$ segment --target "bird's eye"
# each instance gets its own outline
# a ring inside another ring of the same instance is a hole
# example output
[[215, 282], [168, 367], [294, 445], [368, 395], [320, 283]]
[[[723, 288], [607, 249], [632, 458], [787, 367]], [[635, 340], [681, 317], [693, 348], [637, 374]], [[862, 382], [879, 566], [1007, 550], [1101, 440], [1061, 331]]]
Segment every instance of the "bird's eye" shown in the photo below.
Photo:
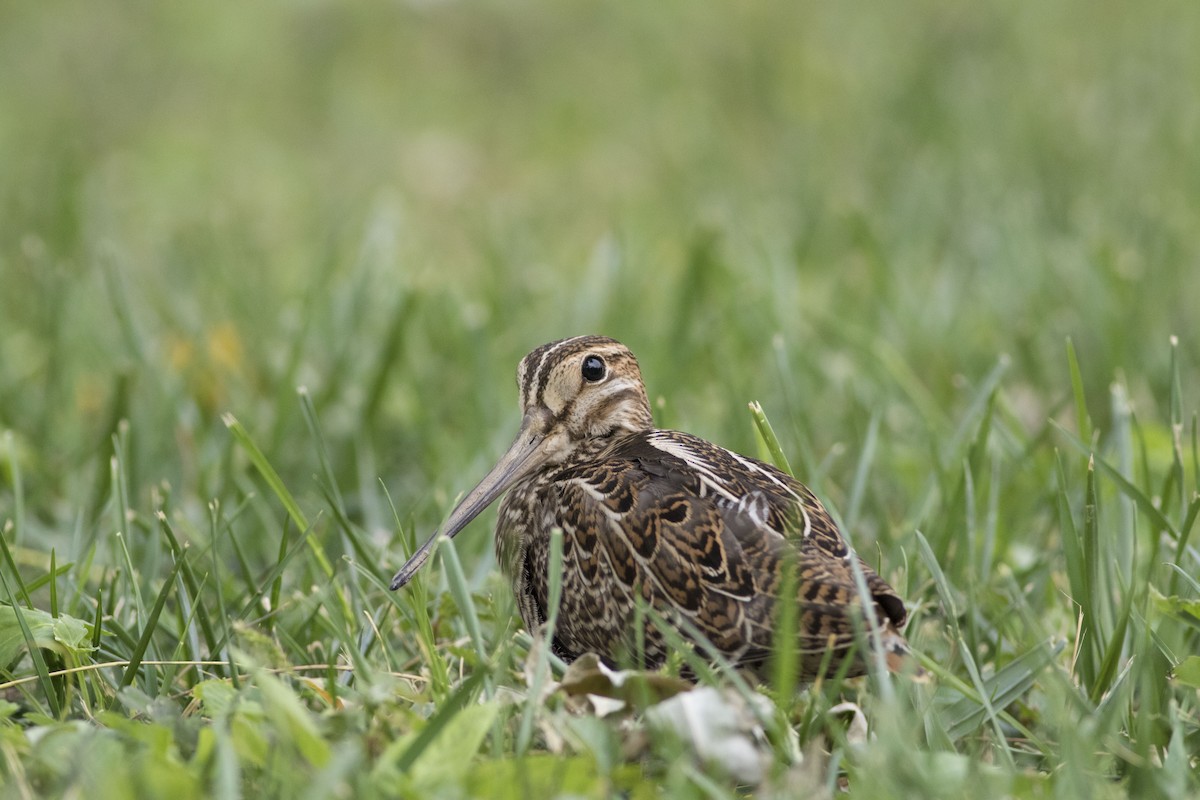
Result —
[[600, 381], [605, 377], [606, 371], [606, 367], [604, 361], [600, 357], [593, 355], [589, 355], [583, 360], [581, 370], [582, 377], [587, 381], [593, 383]]

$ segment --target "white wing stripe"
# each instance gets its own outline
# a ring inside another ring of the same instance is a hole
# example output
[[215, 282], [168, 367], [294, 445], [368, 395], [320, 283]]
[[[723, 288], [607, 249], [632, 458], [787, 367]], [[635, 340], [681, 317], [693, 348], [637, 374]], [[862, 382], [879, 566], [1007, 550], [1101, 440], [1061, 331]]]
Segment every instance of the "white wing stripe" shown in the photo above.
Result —
[[652, 434], [647, 437], [647, 442], [663, 452], [680, 459], [699, 475], [702, 486], [706, 486], [718, 494], [730, 500], [738, 500], [737, 496], [727, 489], [708, 463], [697, 453], [682, 443]]

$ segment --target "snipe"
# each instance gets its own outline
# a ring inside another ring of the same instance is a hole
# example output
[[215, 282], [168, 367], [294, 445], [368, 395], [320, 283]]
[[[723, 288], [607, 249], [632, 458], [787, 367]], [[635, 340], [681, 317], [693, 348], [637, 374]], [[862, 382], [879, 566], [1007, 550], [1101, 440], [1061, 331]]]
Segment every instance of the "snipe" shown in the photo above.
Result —
[[[638, 596], [669, 620], [688, 619], [730, 662], [762, 672], [773, 646], [778, 594], [785, 584], [785, 565], [794, 564], [800, 680], [816, 679], [824, 658], [832, 673], [849, 657], [848, 675], [863, 674], [866, 661], [853, 646], [866, 621], [853, 573], [853, 554], [824, 507], [808, 488], [771, 465], [736, 454], [687, 433], [655, 429], [636, 358], [623, 344], [602, 336], [583, 336], [545, 344], [522, 358], [517, 373], [523, 419], [516, 440], [486, 477], [454, 508], [443, 528], [418, 549], [392, 580], [391, 589], [402, 587], [426, 561], [438, 536], [453, 537], [506, 490], [497, 521], [495, 546], [500, 564], [511, 583], [524, 624], [533, 632], [546, 621], [549, 541], [552, 527], [563, 530], [563, 594], [552, 648], [567, 661], [591, 651], [613, 664], [630, 652]], [[859, 558], [879, 628], [877, 637], [889, 666], [897, 670], [909, 654], [901, 630], [906, 620], [905, 606], [890, 586]], [[668, 650], [658, 629], [645, 627], [644, 658], [650, 667], [662, 662]]]

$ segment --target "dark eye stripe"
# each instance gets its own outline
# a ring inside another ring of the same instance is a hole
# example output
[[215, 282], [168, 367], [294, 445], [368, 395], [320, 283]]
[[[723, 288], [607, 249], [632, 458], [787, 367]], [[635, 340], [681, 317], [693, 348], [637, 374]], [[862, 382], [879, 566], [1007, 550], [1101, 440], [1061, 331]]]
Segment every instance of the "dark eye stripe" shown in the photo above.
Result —
[[554, 365], [557, 360], [549, 357], [558, 350], [572, 341], [568, 339], [551, 343], [543, 347], [536, 366], [532, 371], [530, 384], [536, 387], [532, 396], [540, 405], [543, 401], [543, 395]]
[[[518, 378], [521, 384], [521, 396], [523, 405], [535, 404], [544, 404], [544, 393], [554, 367], [576, 354], [593, 348], [610, 346], [619, 344], [615, 340], [602, 336], [581, 336], [548, 343], [533, 350], [524, 359], [524, 366]], [[612, 369], [610, 364], [608, 371]]]

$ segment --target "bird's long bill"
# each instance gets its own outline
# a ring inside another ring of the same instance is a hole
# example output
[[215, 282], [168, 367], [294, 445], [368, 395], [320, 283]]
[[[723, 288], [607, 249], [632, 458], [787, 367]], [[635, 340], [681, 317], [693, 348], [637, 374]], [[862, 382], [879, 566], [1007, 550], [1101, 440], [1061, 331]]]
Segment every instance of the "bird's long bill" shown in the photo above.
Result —
[[542, 434], [532, 430], [531, 420], [527, 417], [515, 441], [492, 469], [462, 500], [452, 511], [441, 530], [433, 535], [416, 551], [393, 577], [390, 588], [395, 590], [407, 584], [428, 559], [439, 537], [452, 538], [485, 509], [510, 486], [545, 462], [547, 455], [541, 446], [546, 437]]

